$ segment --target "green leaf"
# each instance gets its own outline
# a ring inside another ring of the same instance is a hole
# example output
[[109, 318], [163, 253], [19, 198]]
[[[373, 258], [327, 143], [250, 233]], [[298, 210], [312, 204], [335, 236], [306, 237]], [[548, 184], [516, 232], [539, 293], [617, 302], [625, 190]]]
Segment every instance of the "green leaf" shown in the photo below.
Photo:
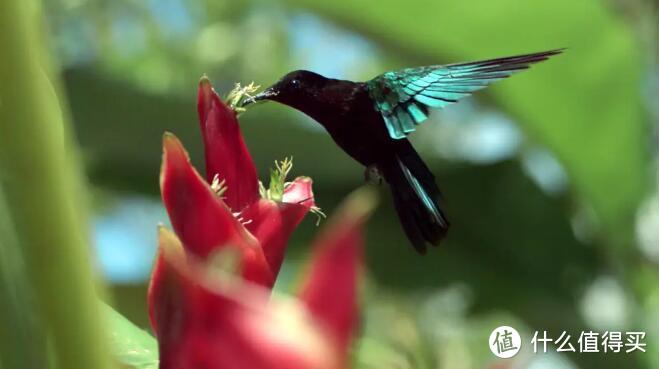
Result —
[[[605, 2], [594, 0], [519, 1], [515, 0], [434, 1], [412, 0], [402, 3], [396, 0], [333, 1], [287, 0], [290, 4], [308, 9], [367, 35], [414, 64], [440, 64], [489, 58], [566, 47], [565, 53], [531, 69], [490, 87], [487, 93], [517, 121], [531, 139], [552, 150], [566, 168], [576, 194], [582, 196], [595, 213], [611, 243], [623, 247], [632, 239], [635, 210], [646, 189], [649, 158], [647, 139], [649, 128], [643, 113], [640, 94], [641, 56], [633, 35]], [[390, 69], [401, 67], [393, 64]]]
[[114, 358], [119, 362], [127, 366], [138, 369], [158, 369], [158, 347], [156, 339], [145, 331], [136, 326], [126, 318], [106, 304], [100, 303], [107, 319], [107, 325], [110, 336], [110, 344]]

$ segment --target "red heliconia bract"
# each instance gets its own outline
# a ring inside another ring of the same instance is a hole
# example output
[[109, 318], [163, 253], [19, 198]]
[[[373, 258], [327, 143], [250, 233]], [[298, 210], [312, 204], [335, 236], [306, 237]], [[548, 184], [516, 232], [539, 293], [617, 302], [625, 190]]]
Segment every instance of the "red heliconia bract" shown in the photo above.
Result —
[[[331, 227], [323, 232], [315, 244], [316, 255], [305, 284], [298, 295], [308, 309], [332, 335], [341, 350], [347, 350], [350, 342], [352, 327], [356, 326], [357, 312], [357, 289], [358, 269], [345, 260], [354, 260], [355, 264], [360, 264], [362, 259], [361, 248], [362, 238], [360, 225], [363, 217], [363, 211], [370, 205], [366, 204], [357, 204], [344, 210], [335, 216], [340, 219]], [[330, 296], [328, 291], [332, 291]]]
[[288, 240], [293, 231], [298, 225], [308, 211], [310, 207], [315, 206], [313, 196], [311, 192], [311, 178], [300, 177], [286, 188], [284, 192], [283, 201], [279, 203], [272, 200], [263, 199], [251, 204], [241, 213], [241, 217], [247, 220], [245, 226], [248, 231], [258, 239], [262, 246], [265, 257], [273, 273], [277, 275], [283, 261]]
[[257, 240], [251, 236], [220, 198], [192, 167], [187, 154], [179, 140], [171, 134], [165, 133], [163, 141], [163, 162], [160, 181], [162, 198], [174, 229], [187, 251], [204, 258], [224, 247], [234, 247], [242, 253], [241, 268], [244, 279], [266, 286], [272, 286], [274, 278], [272, 271]]
[[224, 200], [231, 209], [237, 212], [259, 199], [259, 188], [257, 172], [249, 152], [244, 141], [235, 111], [223, 103], [213, 88], [209, 80], [205, 77], [199, 82], [197, 106], [204, 146], [206, 169], [206, 179], [210, 184], [217, 174], [220, 180], [224, 180], [228, 190]]
[[269, 299], [269, 291], [253, 284], [224, 276], [209, 262], [195, 256], [188, 255], [176, 236], [164, 228], [160, 229], [158, 258], [156, 264], [156, 274], [150, 290], [150, 310], [159, 344], [161, 369], [225, 369], [230, 368], [253, 369], [344, 369], [348, 363], [348, 346], [357, 324], [357, 279], [362, 261], [362, 247], [361, 228], [363, 221], [373, 204], [372, 193], [362, 192], [352, 196], [338, 218], [325, 231], [314, 246], [314, 256], [308, 268], [308, 276], [299, 299]]
[[[195, 170], [183, 145], [172, 133], [165, 133], [163, 140], [163, 159], [160, 176], [161, 196], [174, 230], [186, 252], [204, 261], [221, 250], [232, 249], [238, 253], [237, 272], [247, 281], [269, 288], [273, 286], [283, 260], [289, 238], [304, 217], [315, 205], [311, 178], [299, 177], [290, 183], [280, 183], [283, 193], [275, 200], [261, 197], [255, 166], [244, 142], [235, 112], [218, 97], [208, 80], [204, 78], [199, 84], [198, 99], [198, 112], [204, 141], [207, 178], [205, 179]], [[215, 177], [222, 183], [221, 191], [211, 186]], [[152, 277], [152, 284], [160, 279], [157, 264]]]

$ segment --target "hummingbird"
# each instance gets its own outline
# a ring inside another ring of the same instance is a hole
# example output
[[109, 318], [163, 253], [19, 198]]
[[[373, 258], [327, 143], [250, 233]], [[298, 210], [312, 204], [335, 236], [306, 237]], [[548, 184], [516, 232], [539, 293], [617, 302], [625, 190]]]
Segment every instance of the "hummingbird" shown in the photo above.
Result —
[[358, 82], [329, 78], [307, 70], [296, 70], [285, 75], [277, 82], [260, 93], [244, 100], [243, 107], [261, 100], [275, 101], [301, 111], [323, 126], [339, 147], [366, 168], [365, 177], [369, 180], [382, 178], [389, 184], [395, 208], [404, 232], [414, 248], [425, 255], [428, 245], [437, 246], [447, 233], [449, 222], [443, 210], [441, 195], [433, 174], [407, 138], [421, 124], [426, 121], [431, 109], [441, 109], [491, 84], [560, 53], [563, 49], [470, 62], [409, 68], [387, 72], [365, 82]]

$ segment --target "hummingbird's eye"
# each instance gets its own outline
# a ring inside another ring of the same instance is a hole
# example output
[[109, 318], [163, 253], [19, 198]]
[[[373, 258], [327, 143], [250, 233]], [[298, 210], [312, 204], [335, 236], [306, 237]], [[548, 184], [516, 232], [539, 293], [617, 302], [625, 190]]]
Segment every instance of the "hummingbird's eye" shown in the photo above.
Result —
[[291, 86], [295, 88], [296, 88], [300, 87], [300, 83], [301, 84], [299, 80], [297, 79], [293, 79], [291, 82]]

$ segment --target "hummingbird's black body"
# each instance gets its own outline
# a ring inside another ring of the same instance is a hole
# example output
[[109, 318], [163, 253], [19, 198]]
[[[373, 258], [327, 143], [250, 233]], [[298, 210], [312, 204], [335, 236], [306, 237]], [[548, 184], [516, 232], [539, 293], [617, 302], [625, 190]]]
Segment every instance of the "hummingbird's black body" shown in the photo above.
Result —
[[421, 183], [432, 199], [437, 203], [440, 194], [432, 173], [406, 138], [395, 140], [389, 136], [382, 115], [375, 109], [366, 84], [351, 81], [331, 79], [306, 72], [298, 72], [307, 82], [299, 82], [307, 87], [301, 96], [294, 92], [280, 95], [272, 99], [302, 111], [322, 125], [338, 145], [348, 154], [367, 168], [375, 167], [391, 187], [396, 209], [407, 236], [419, 252], [425, 252], [425, 242], [437, 245], [448, 229], [448, 222], [442, 213], [439, 204], [436, 204], [437, 216], [428, 215], [423, 202], [418, 199], [404, 172], [405, 167]]
[[274, 85], [245, 103], [264, 99], [273, 100], [300, 110], [321, 124], [344, 151], [367, 168], [376, 168], [391, 188], [395, 207], [404, 230], [416, 250], [422, 253], [426, 252], [426, 243], [437, 245], [447, 232], [449, 225], [440, 205], [440, 192], [433, 175], [406, 137], [415, 127], [427, 118], [428, 108], [440, 108], [484, 87], [491, 82], [508, 76], [515, 71], [528, 68], [529, 64], [546, 59], [560, 50], [540, 53], [468, 63], [417, 68], [385, 73], [368, 82], [356, 82], [327, 78], [309, 71], [297, 71], [289, 73]]
[[313, 76], [319, 79], [313, 86], [314, 92], [303, 97], [290, 99], [282, 96], [278, 101], [302, 111], [322, 125], [340, 147], [356, 160], [366, 166], [374, 165], [386, 153], [390, 152], [407, 140], [392, 140], [388, 135], [381, 115], [373, 108], [373, 104], [366, 87], [366, 83], [358, 83], [344, 80], [328, 79]]

